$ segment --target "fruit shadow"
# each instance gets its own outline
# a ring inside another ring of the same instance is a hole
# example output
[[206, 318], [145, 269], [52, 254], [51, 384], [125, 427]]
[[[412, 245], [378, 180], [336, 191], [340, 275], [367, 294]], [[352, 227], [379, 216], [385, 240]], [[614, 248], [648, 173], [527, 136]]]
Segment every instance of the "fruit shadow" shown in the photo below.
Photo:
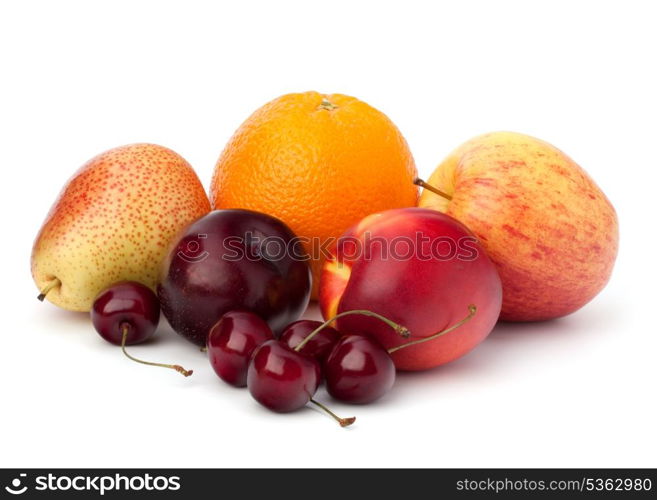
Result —
[[515, 371], [522, 371], [526, 376], [526, 367], [528, 363], [539, 362], [541, 357], [556, 355], [566, 355], [582, 350], [582, 343], [596, 345], [600, 330], [609, 330], [609, 324], [622, 325], [624, 311], [619, 307], [593, 307], [562, 318], [547, 321], [518, 323], [499, 321], [485, 341], [469, 353], [453, 362], [422, 372], [398, 372], [395, 385], [388, 395], [380, 401], [381, 405], [398, 405], [416, 397], [415, 392], [429, 388], [439, 395], [442, 387], [452, 390], [457, 386], [466, 388], [474, 383], [486, 384], [492, 373], [506, 372], [504, 376], [514, 376]]
[[[352, 431], [358, 427], [358, 422], [354, 425], [342, 427], [321, 409], [315, 406], [311, 403], [307, 403], [304, 407], [289, 413], [280, 413], [271, 411], [258, 403], [253, 398], [249, 397], [249, 412], [268, 420], [275, 418], [280, 419], [274, 424], [280, 426], [289, 426], [293, 429], [298, 425], [303, 424], [307, 418], [318, 418], [321, 425], [323, 419], [327, 422], [326, 425], [342, 431], [347, 430]], [[318, 392], [312, 397], [329, 407], [339, 415], [343, 417], [349, 417], [357, 414], [360, 405], [350, 405], [333, 399], [326, 393], [323, 387], [319, 387]], [[233, 388], [236, 391], [246, 391], [246, 396], [250, 396], [245, 388]], [[317, 414], [315, 415], [310, 414], [311, 411]]]
[[[102, 341], [95, 331], [91, 321], [89, 313], [68, 311], [48, 303], [34, 305], [40, 309], [33, 314], [37, 323], [41, 326], [40, 331], [50, 332], [53, 324], [57, 324], [57, 333], [63, 332], [72, 337], [77, 337], [76, 341], [97, 340], [99, 345], [113, 349], [115, 347]], [[181, 336], [175, 333], [164, 316], [162, 315], [155, 334], [150, 338], [136, 346], [138, 350], [147, 346], [159, 346], [170, 347], [177, 352], [185, 352], [186, 357], [195, 352], [200, 356], [206, 357], [205, 353], [201, 352], [200, 347], [188, 341]]]
[[159, 324], [155, 334], [149, 339], [141, 345], [176, 346], [180, 346], [181, 350], [189, 352], [196, 352], [204, 357], [207, 357], [206, 353], [202, 351], [200, 346], [189, 341], [185, 338], [175, 332], [163, 315], [161, 315]]
[[89, 313], [85, 312], [77, 312], [65, 310], [48, 303], [42, 304], [36, 302], [33, 317], [37, 323], [43, 326], [47, 332], [51, 330], [53, 324], [57, 324], [57, 331], [70, 332], [80, 332], [85, 330], [85, 325], [93, 330], [90, 318]]

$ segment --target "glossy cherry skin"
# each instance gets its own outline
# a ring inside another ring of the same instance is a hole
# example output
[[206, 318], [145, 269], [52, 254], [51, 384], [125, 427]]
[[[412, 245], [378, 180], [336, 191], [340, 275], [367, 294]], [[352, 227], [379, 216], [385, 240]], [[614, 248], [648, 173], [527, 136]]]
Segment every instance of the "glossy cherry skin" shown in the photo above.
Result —
[[[325, 327], [316, 334], [304, 345], [300, 351], [303, 354], [315, 358], [318, 362], [322, 363], [328, 355], [341, 336], [339, 332], [331, 327]], [[309, 334], [323, 324], [322, 322], [309, 320], [300, 320], [289, 324], [281, 334], [280, 341], [292, 349], [302, 342]]]
[[246, 387], [247, 372], [251, 355], [257, 347], [268, 340], [274, 339], [274, 334], [266, 322], [254, 313], [243, 311], [230, 311], [222, 316], [220, 320], [213, 326], [208, 335], [207, 348], [210, 362], [214, 370], [221, 379], [230, 384], [237, 387]]
[[96, 297], [91, 310], [91, 318], [96, 331], [107, 341], [120, 346], [122, 342], [124, 324], [128, 329], [126, 340], [126, 345], [141, 343], [151, 337], [155, 331], [159, 322], [160, 310], [159, 302], [154, 292], [149, 288], [139, 283], [126, 281], [115, 284], [102, 292]]
[[321, 372], [320, 365], [315, 359], [293, 351], [277, 340], [270, 340], [261, 345], [254, 353], [248, 368], [247, 383], [249, 391], [256, 401], [271, 410], [278, 412], [289, 412], [299, 409], [308, 403], [315, 393], [320, 381]]
[[339, 340], [332, 350], [325, 362], [323, 368], [327, 391], [336, 399], [346, 402], [360, 404], [373, 402], [384, 395], [393, 386], [396, 376], [395, 365], [390, 355], [377, 341], [361, 335], [346, 335]]
[[163, 263], [163, 269], [158, 289], [163, 313], [175, 331], [196, 344], [205, 346], [210, 328], [227, 312], [233, 310], [247, 310], [255, 312], [267, 322], [275, 333], [279, 333], [287, 324], [299, 318], [308, 304], [311, 287], [311, 273], [302, 244], [283, 222], [269, 215], [251, 210], [214, 210], [189, 225], [179, 236]]

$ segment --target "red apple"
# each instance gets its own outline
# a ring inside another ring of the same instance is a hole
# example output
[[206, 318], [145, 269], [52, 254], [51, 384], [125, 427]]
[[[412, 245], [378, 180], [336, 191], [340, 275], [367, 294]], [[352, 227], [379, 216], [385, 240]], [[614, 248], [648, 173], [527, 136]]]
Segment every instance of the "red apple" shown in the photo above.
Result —
[[368, 216], [345, 233], [332, 248], [321, 274], [319, 298], [323, 316], [327, 319], [338, 313], [356, 309], [367, 309], [382, 315], [408, 328], [412, 337], [405, 341], [389, 326], [374, 318], [357, 315], [344, 316], [336, 321], [337, 330], [346, 333], [358, 333], [373, 336], [388, 349], [409, 341], [425, 338], [454, 324], [468, 316], [470, 304], [475, 305], [478, 311], [469, 321], [444, 336], [402, 349], [392, 354], [396, 367], [403, 370], [424, 370], [449, 362], [465, 354], [486, 338], [498, 319], [502, 298], [501, 282], [495, 267], [471, 232], [454, 218], [430, 209], [407, 208], [391, 210]]
[[496, 132], [477, 137], [465, 143], [449, 155], [427, 181], [430, 186], [444, 193], [446, 197], [425, 189], [418, 205], [446, 213], [467, 225], [481, 240], [486, 251], [496, 265], [502, 281], [504, 298], [500, 319], [511, 321], [529, 321], [548, 320], [572, 313], [591, 301], [604, 287], [610, 278], [618, 250], [618, 220], [613, 206], [591, 177], [567, 155], [552, 145], [533, 137], [511, 132]]

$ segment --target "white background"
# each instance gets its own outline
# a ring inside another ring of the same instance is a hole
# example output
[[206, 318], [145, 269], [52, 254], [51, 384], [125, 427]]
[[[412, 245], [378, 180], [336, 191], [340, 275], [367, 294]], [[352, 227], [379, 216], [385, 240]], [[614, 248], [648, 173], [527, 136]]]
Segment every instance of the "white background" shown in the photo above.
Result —
[[[229, 2], [114, 2], [2, 2], [0, 9], [0, 131], [2, 227], [0, 466], [140, 466], [144, 467], [251, 466], [657, 466], [655, 397], [657, 338], [655, 323], [655, 212], [657, 137], [657, 32], [651, 2], [421, 2]], [[485, 343], [461, 360], [430, 372], [399, 376], [393, 391], [377, 404], [358, 408], [333, 402], [336, 413], [357, 415], [358, 423], [346, 431], [310, 408], [287, 416], [270, 413], [257, 405], [246, 392], [221, 384], [200, 352], [163, 326], [152, 345], [134, 347], [132, 353], [153, 359], [176, 361], [196, 370], [192, 378], [132, 363], [94, 333], [86, 314], [69, 313], [36, 301], [37, 291], [28, 272], [32, 240], [63, 183], [87, 159], [116, 145], [147, 140], [173, 148], [192, 163], [207, 188], [215, 161], [231, 133], [255, 108], [283, 93], [310, 90], [353, 94], [387, 113], [407, 137], [421, 174], [427, 176], [447, 152], [475, 134], [502, 129], [529, 133], [559, 146], [589, 171], [616, 206], [621, 224], [621, 252], [610, 284], [592, 303], [572, 316], [543, 324], [500, 324]]]

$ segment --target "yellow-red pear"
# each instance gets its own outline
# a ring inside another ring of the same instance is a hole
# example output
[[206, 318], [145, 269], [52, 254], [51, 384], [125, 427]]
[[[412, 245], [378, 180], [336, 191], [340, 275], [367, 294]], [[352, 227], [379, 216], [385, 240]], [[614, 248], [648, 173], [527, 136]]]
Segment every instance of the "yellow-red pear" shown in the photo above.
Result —
[[154, 144], [133, 144], [112, 149], [93, 158], [80, 168], [64, 187], [47, 216], [37, 236], [32, 250], [31, 269], [36, 285], [49, 301], [65, 309], [76, 311], [89, 311], [96, 295], [117, 281], [130, 280], [140, 282], [154, 289], [157, 281], [161, 263], [173, 236], [188, 223], [210, 211], [209, 201], [200, 181], [191, 167], [180, 155], [169, 149]]

